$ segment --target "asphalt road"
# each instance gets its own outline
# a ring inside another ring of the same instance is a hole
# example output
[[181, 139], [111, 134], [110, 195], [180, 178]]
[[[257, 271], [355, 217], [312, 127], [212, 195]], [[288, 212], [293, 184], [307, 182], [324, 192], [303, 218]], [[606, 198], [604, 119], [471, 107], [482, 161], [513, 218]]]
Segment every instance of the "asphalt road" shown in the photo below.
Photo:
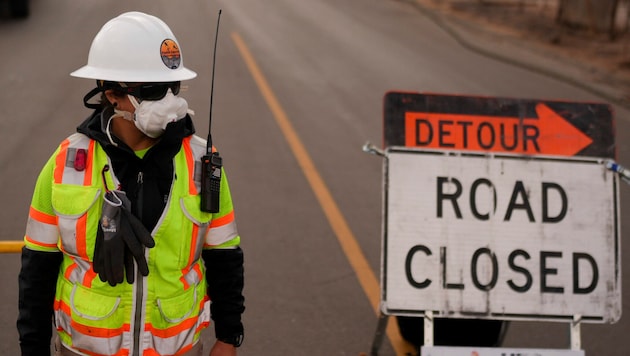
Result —
[[[223, 9], [217, 54], [212, 136], [223, 156], [235, 202], [238, 223], [246, 256], [246, 340], [240, 355], [354, 355], [369, 351], [377, 321], [374, 282], [380, 271], [382, 160], [361, 151], [364, 142], [382, 142], [382, 95], [391, 90], [579, 101], [606, 101], [589, 90], [482, 54], [463, 46], [409, 1], [381, 0], [262, 1], [248, 0], [211, 2], [191, 0], [96, 1], [32, 0], [32, 16], [21, 22], [0, 18], [0, 44], [2, 60], [0, 83], [0, 183], [4, 205], [0, 210], [0, 240], [22, 240], [33, 185], [39, 170], [54, 149], [89, 113], [82, 105], [82, 97], [95, 83], [67, 75], [85, 63], [92, 38], [107, 20], [125, 11], [140, 10], [159, 16], [173, 28], [182, 48], [185, 65], [199, 74], [182, 94], [196, 112], [194, 120], [200, 136], [207, 134], [213, 43], [218, 9]], [[19, 351], [15, 327], [19, 255], [0, 255], [0, 355], [17, 355]], [[543, 322], [512, 322], [506, 336], [505, 347], [567, 348], [569, 344], [567, 324]], [[630, 348], [630, 322], [627, 315], [614, 325], [591, 324], [582, 326], [582, 343], [587, 355], [625, 356]], [[464, 36], [467, 41], [561, 73], [569, 73], [574, 80], [588, 82], [587, 74], [529, 53], [526, 48], [467, 30]], [[618, 156], [621, 164], [630, 165], [628, 109], [615, 105]], [[380, 354], [391, 355], [401, 349], [395, 339], [386, 338]], [[630, 189], [621, 186], [621, 210], [630, 205]], [[622, 219], [622, 232], [630, 230], [629, 221]], [[630, 272], [624, 264], [622, 276]], [[624, 297], [630, 292], [624, 285]]]

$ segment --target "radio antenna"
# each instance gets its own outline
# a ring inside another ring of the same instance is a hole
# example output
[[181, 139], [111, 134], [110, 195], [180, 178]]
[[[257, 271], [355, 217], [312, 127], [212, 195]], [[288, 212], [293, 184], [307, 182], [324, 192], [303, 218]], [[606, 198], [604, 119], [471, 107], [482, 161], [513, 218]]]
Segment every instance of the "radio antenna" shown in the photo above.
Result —
[[218, 38], [218, 34], [221, 11], [219, 9], [215, 38], [212, 70], [209, 119], [208, 136], [206, 154], [201, 159], [202, 166], [201, 171], [201, 186], [200, 209], [205, 212], [214, 213], [219, 212], [220, 204], [220, 195], [222, 175], [222, 159], [218, 152], [213, 152], [211, 132], [214, 83], [216, 56]]
[[219, 9], [216, 28], [215, 35], [214, 47], [213, 52], [213, 61], [211, 79], [210, 105], [209, 110], [209, 122], [207, 144], [207, 149], [206, 153], [211, 155], [212, 151], [212, 142], [211, 129], [212, 121], [213, 99], [214, 83], [215, 71], [216, 57], [218, 37], [219, 27], [221, 14], [222, 10]]

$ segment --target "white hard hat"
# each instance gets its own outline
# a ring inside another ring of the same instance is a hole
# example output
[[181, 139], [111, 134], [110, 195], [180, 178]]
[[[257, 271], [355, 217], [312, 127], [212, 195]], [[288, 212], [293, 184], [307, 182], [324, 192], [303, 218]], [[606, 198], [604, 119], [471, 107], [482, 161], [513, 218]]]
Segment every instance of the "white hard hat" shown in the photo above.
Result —
[[158, 18], [141, 12], [127, 12], [107, 22], [101, 29], [95, 37], [90, 48], [87, 65], [69, 74], [75, 77], [120, 82], [171, 82], [191, 79], [196, 77], [196, 73], [184, 67], [183, 57], [177, 40], [167, 24]]

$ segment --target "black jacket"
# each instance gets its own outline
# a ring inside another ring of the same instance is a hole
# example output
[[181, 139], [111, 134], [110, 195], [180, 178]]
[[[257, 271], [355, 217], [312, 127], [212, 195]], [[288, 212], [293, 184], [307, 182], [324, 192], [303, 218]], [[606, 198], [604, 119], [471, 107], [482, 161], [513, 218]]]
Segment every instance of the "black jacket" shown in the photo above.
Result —
[[[80, 125], [76, 130], [99, 142], [111, 160], [114, 171], [121, 184], [121, 188], [132, 202], [132, 211], [143, 223], [150, 232], [154, 228], [165, 206], [166, 198], [169, 194], [173, 175], [173, 157], [181, 149], [182, 140], [196, 132], [189, 116], [168, 125], [164, 134], [158, 143], [148, 150], [144, 157], [140, 158], [123, 142], [112, 135], [115, 145], [111, 143], [104, 131], [105, 120], [111, 116], [111, 112], [102, 112], [98, 109]], [[51, 322], [57, 275], [62, 259], [61, 253], [55, 253], [34, 251], [24, 248], [22, 252], [22, 266], [19, 277], [19, 313], [17, 325], [20, 336], [21, 355], [42, 355], [50, 353]], [[215, 326], [215, 333], [218, 339], [230, 338], [243, 332], [241, 315], [244, 310], [243, 285], [243, 254], [241, 248], [225, 250], [209, 250], [202, 253], [207, 271], [208, 293], [212, 301], [211, 310]]]

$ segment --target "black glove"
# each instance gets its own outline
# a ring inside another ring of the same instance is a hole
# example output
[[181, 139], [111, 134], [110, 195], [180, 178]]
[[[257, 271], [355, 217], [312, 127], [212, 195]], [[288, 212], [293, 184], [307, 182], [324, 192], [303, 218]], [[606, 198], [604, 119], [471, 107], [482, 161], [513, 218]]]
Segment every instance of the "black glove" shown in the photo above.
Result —
[[122, 282], [125, 275], [128, 283], [133, 283], [134, 279], [133, 259], [137, 262], [140, 273], [144, 276], [148, 275], [148, 266], [144, 256], [144, 247], [153, 248], [155, 244], [150, 234], [138, 219], [129, 212], [130, 203], [124, 192], [116, 190], [117, 191], [107, 191], [104, 198], [102, 213], [98, 228], [96, 239], [93, 264], [95, 272], [99, 274], [100, 281], [107, 282], [112, 286]]
[[154, 247], [155, 243], [153, 238], [149, 232], [144, 226], [141, 221], [132, 214], [127, 208], [122, 209], [123, 218], [121, 219], [123, 236], [125, 243], [125, 257], [126, 275], [128, 283], [133, 283], [134, 279], [134, 275], [133, 260], [135, 259], [139, 270], [142, 276], [147, 276], [149, 273], [147, 262], [144, 255], [144, 251], [145, 247], [150, 248]]

